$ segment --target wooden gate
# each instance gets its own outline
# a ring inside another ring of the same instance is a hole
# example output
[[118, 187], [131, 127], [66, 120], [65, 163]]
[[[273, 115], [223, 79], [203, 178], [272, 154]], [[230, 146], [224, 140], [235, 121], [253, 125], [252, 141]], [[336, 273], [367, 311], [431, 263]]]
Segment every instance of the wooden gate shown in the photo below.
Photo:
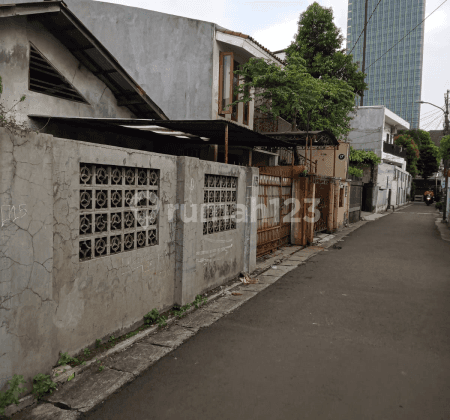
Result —
[[292, 205], [284, 202], [292, 197], [292, 189], [293, 167], [287, 166], [278, 166], [274, 167], [259, 167], [259, 188], [257, 212], [257, 257], [267, 254], [290, 242], [291, 225], [290, 214]]
[[333, 200], [333, 185], [334, 181], [331, 177], [316, 175], [310, 175], [311, 182], [315, 183], [315, 189], [316, 209], [320, 211], [320, 216], [314, 223], [314, 232], [319, 232], [327, 230], [331, 230], [331, 226], [329, 226], [331, 209], [330, 204]]

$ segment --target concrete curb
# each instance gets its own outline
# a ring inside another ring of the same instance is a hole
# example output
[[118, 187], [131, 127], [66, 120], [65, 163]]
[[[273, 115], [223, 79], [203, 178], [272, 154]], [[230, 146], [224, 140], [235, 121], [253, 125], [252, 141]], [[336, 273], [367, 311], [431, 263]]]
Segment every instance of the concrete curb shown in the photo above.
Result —
[[[63, 378], [58, 377], [60, 386], [54, 393], [46, 397], [43, 402], [35, 407], [36, 401], [30, 396], [23, 398], [21, 407], [9, 406], [7, 415], [12, 416], [15, 412], [14, 420], [39, 420], [46, 417], [56, 420], [73, 420], [83, 418], [84, 414], [93, 411], [111, 395], [139, 376], [160, 359], [168, 354], [202, 329], [211, 325], [223, 316], [233, 311], [292, 270], [303, 264], [312, 257], [341, 241], [352, 232], [368, 222], [360, 221], [342, 229], [336, 234], [327, 236], [326, 241], [307, 248], [295, 246], [285, 248], [269, 259], [261, 262], [251, 276], [260, 276], [260, 283], [246, 285], [239, 281], [235, 282], [219, 292], [209, 297], [207, 303], [197, 310], [191, 308], [185, 317], [180, 320], [174, 317], [167, 320], [168, 326], [159, 332], [157, 326], [147, 329], [126, 340], [84, 365], [66, 371]], [[101, 361], [105, 367], [104, 371], [95, 370], [97, 361]], [[75, 378], [67, 383], [67, 378], [75, 372]], [[29, 404], [24, 406], [25, 400]]]

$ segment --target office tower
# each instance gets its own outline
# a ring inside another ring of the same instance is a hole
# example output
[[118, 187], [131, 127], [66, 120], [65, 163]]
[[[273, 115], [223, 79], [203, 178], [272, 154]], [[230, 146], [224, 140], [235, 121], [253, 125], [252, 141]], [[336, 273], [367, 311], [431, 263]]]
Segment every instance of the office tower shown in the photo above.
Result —
[[[381, 0], [367, 26], [366, 58], [365, 63], [366, 82], [370, 89], [364, 93], [364, 106], [384, 105], [410, 123], [412, 128], [419, 128], [420, 114], [420, 104], [415, 102], [421, 100], [423, 57], [424, 23], [420, 24], [425, 17], [425, 0]], [[347, 49], [350, 53], [356, 42], [356, 46], [352, 52], [355, 62], [359, 62], [359, 68], [362, 69], [364, 34], [357, 40], [364, 28], [365, 10], [365, 0], [349, 0], [348, 7]], [[380, 0], [368, 0], [367, 20]], [[380, 59], [379, 58], [417, 25], [420, 25], [389, 52]]]

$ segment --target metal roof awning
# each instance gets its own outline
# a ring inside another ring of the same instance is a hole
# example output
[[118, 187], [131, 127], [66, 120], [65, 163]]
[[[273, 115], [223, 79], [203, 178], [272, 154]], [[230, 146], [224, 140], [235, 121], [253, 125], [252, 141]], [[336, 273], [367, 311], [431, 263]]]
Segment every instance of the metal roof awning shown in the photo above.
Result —
[[[310, 142], [312, 138], [312, 147], [319, 147], [338, 146], [339, 143], [335, 136], [330, 132], [326, 130], [320, 131], [313, 131], [305, 132], [307, 131], [271, 132], [263, 132], [264, 135], [271, 138], [287, 142], [291, 144], [291, 146], [310, 146], [309, 142]], [[308, 137], [308, 145], [305, 143]]]
[[[147, 132], [155, 141], [168, 141], [183, 144], [191, 144], [204, 145], [213, 144], [225, 146], [228, 142], [229, 146], [266, 147], [292, 147], [292, 144], [282, 140], [275, 139], [241, 126], [230, 121], [222, 120], [161, 120], [139, 119], [105, 118], [63, 117], [55, 117], [48, 115], [29, 114], [28, 117], [36, 119], [49, 119], [53, 121], [60, 122], [90, 125], [99, 128], [110, 126], [123, 128], [138, 133], [141, 137]], [[228, 130], [228, 136], [225, 134]]]
[[104, 83], [112, 92], [116, 98], [119, 106], [125, 106], [138, 117], [142, 118], [169, 119], [164, 113], [149, 97], [146, 93], [118, 62], [114, 57], [67, 7], [63, 1], [43, 1], [37, 2], [0, 5], [0, 18], [14, 16], [27, 16], [31, 19], [39, 22], [67, 48], [77, 59], [81, 63]]

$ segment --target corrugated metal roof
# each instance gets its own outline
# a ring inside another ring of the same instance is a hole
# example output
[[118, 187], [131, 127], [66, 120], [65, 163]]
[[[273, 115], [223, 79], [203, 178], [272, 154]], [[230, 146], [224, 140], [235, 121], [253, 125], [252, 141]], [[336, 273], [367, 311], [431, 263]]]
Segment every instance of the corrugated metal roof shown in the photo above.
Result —
[[117, 99], [119, 106], [126, 106], [139, 118], [147, 118], [168, 120], [168, 118], [164, 113], [148, 96], [145, 92], [117, 61], [114, 57], [67, 7], [63, 1], [46, 1], [44, 2], [23, 3], [0, 5], [0, 18], [21, 15], [25, 15], [43, 24], [49, 32], [53, 34], [83, 65], [99, 77], [111, 90]]
[[[272, 138], [254, 131], [230, 121], [222, 119], [218, 120], [161, 120], [139, 119], [109, 118], [58, 117], [54, 117], [49, 115], [43, 115], [29, 114], [28, 117], [33, 118], [65, 122], [70, 123], [81, 123], [99, 127], [107, 125], [114, 127], [121, 127], [137, 131], [141, 133], [149, 132], [149, 137], [158, 134], [161, 141], [185, 144], [198, 144], [205, 145], [212, 144], [225, 145], [225, 126], [228, 125], [228, 139], [230, 146], [242, 146], [253, 147], [257, 146], [272, 147], [291, 147], [294, 145], [286, 141]], [[188, 138], [176, 137], [181, 135]]]

